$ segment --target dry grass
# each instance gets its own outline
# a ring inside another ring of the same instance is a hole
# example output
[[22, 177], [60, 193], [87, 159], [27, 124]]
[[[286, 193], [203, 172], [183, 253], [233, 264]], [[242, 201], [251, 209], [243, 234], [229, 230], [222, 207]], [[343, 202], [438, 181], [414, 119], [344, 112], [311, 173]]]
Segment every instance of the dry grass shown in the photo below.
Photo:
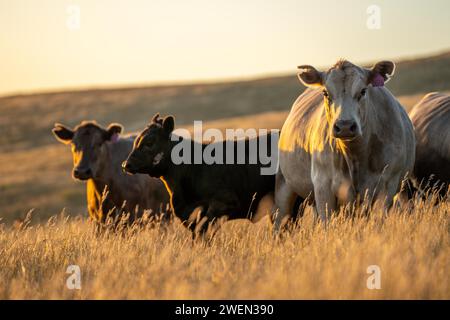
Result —
[[[318, 298], [383, 299], [450, 299], [450, 271], [449, 201], [433, 207], [427, 202], [417, 201], [414, 211], [398, 210], [384, 218], [376, 211], [368, 218], [360, 217], [352, 219], [340, 215], [332, 219], [328, 229], [313, 223], [310, 207], [299, 225], [280, 240], [273, 240], [267, 218], [256, 224], [243, 221], [226, 222], [211, 244], [192, 241], [188, 232], [176, 221], [164, 229], [145, 229], [137, 232], [131, 231], [125, 236], [114, 235], [94, 236], [92, 225], [80, 218], [52, 218], [48, 223], [17, 229], [3, 226], [0, 232], [0, 299], [62, 299], [242, 299]], [[72, 264], [80, 265], [82, 286], [81, 290], [66, 289], [66, 267]], [[365, 284], [369, 276], [366, 272], [368, 265], [378, 265], [381, 269], [381, 290], [368, 290]]]

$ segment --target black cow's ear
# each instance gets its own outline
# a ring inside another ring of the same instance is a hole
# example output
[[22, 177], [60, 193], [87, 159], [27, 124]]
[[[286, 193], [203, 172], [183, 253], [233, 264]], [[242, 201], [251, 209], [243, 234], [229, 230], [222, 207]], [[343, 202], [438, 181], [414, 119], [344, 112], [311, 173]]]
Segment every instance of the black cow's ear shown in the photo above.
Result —
[[117, 138], [120, 133], [122, 132], [123, 128], [123, 126], [117, 123], [113, 123], [109, 125], [106, 132], [106, 140], [111, 140]]
[[160, 115], [159, 113], [156, 113], [152, 118], [150, 122], [153, 123], [157, 123], [159, 119]]
[[73, 138], [74, 134], [73, 130], [61, 124], [57, 123], [55, 123], [53, 130], [52, 128], [52, 133], [53, 133], [57, 140], [65, 144], [67, 144], [71, 142]]
[[174, 130], [174, 117], [172, 116], [168, 116], [164, 118], [163, 123], [163, 127], [165, 131], [169, 134]]

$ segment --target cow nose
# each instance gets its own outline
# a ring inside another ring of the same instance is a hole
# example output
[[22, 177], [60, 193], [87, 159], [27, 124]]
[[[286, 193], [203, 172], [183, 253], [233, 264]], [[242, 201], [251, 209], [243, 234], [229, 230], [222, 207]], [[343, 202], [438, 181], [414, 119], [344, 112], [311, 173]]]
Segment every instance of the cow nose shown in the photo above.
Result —
[[73, 171], [73, 175], [75, 178], [82, 179], [86, 179], [91, 177], [92, 175], [92, 170], [89, 168], [75, 168]]
[[351, 138], [356, 136], [357, 134], [357, 125], [355, 121], [353, 120], [339, 120], [337, 121], [336, 121], [333, 127], [333, 135], [337, 138]]

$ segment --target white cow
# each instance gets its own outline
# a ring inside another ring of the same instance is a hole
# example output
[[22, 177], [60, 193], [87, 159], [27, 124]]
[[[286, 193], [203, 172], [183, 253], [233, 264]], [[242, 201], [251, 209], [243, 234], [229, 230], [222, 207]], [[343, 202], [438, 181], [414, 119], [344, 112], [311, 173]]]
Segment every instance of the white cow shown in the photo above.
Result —
[[425, 187], [427, 183], [431, 186], [437, 185], [440, 190], [441, 195], [445, 195], [448, 189], [450, 182], [450, 95], [441, 93], [434, 92], [426, 95], [410, 112], [410, 116], [415, 128], [417, 144], [416, 151], [416, 161], [414, 171], [414, 175], [418, 183]]
[[299, 79], [308, 89], [296, 100], [282, 128], [279, 144], [280, 158], [280, 166], [276, 181], [275, 200], [273, 221], [275, 231], [279, 230], [285, 218], [291, 214], [296, 197], [306, 198], [310, 195], [315, 201], [317, 213], [325, 222], [330, 212], [337, 210], [340, 205], [354, 202], [363, 197], [367, 196], [371, 202], [381, 200], [388, 208], [392, 204], [393, 198], [400, 188], [402, 180], [413, 169], [415, 157], [415, 140], [413, 126], [405, 110], [384, 85], [394, 72], [395, 64], [389, 61], [378, 62], [372, 69], [366, 69], [344, 60], [338, 62], [328, 71], [320, 72], [310, 65], [300, 66]]

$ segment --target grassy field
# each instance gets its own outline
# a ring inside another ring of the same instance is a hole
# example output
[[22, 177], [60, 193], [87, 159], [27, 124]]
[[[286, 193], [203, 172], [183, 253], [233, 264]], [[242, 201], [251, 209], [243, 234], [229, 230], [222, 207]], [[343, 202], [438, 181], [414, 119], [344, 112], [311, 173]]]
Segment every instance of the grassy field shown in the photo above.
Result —
[[[384, 218], [376, 209], [367, 217], [348, 218], [338, 214], [326, 230], [321, 225], [313, 224], [311, 208], [307, 208], [305, 217], [284, 238], [276, 240], [272, 237], [267, 217], [255, 224], [243, 220], [226, 223], [211, 244], [192, 242], [190, 234], [175, 221], [166, 228], [131, 230], [124, 236], [109, 234], [99, 237], [94, 235], [92, 226], [86, 219], [85, 184], [71, 180], [70, 172], [72, 168], [70, 148], [57, 142], [50, 133], [53, 123], [60, 122], [72, 126], [85, 119], [95, 119], [103, 126], [115, 121], [124, 124], [126, 132], [138, 131], [154, 113], [175, 114], [178, 126], [192, 129], [192, 120], [205, 120], [204, 128], [281, 128], [294, 99], [304, 90], [294, 74], [264, 79], [225, 83], [95, 90], [0, 97], [0, 299], [43, 298], [258, 298], [427, 298], [450, 299], [450, 250], [449, 201], [432, 207], [431, 200], [416, 201], [414, 209], [401, 208]], [[387, 85], [408, 111], [428, 91], [450, 91], [450, 52], [438, 56], [399, 62], [396, 75]], [[66, 286], [66, 267], [73, 264], [79, 265], [82, 273], [82, 290], [69, 290]], [[366, 285], [369, 265], [378, 265], [381, 271], [381, 290], [369, 290]]]
[[[95, 236], [92, 227], [86, 220], [59, 216], [44, 224], [16, 229], [5, 228], [0, 231], [0, 270], [0, 299], [42, 298], [47, 299], [278, 299], [331, 299], [450, 299], [450, 270], [449, 202], [433, 207], [427, 202], [417, 201], [414, 211], [398, 210], [385, 217], [375, 210], [369, 217], [356, 217], [352, 219], [341, 214], [332, 219], [327, 229], [320, 224], [314, 224], [310, 207], [297, 226], [280, 240], [272, 238], [267, 218], [257, 223], [238, 221], [225, 223], [211, 243], [192, 242], [190, 235], [179, 223], [173, 223], [166, 228], [129, 230], [127, 235], [107, 234], [101, 237]], [[66, 268], [70, 265], [79, 265], [81, 272], [81, 290], [69, 290], [66, 286], [67, 277]], [[367, 282], [371, 274], [367, 273], [368, 266], [380, 267], [380, 289], [368, 289]]]

